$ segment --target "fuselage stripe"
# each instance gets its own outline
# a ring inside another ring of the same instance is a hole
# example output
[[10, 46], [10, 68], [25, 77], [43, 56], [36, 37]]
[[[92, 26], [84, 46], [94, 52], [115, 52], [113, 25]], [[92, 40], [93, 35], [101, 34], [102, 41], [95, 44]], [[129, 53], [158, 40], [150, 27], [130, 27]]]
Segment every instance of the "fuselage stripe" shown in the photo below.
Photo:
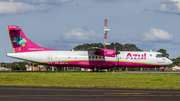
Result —
[[[53, 62], [51, 63], [56, 62], [84, 62], [88, 61], [93, 62], [114, 62], [118, 63], [118, 59], [117, 61], [109, 60], [64, 60], [60, 61], [53, 61], [39, 62], [42, 63], [46, 63]], [[147, 63], [138, 62], [128, 61], [119, 61], [119, 63], [133, 63], [138, 64], [151, 65], [155, 65], [160, 66], [163, 64], [159, 64]]]

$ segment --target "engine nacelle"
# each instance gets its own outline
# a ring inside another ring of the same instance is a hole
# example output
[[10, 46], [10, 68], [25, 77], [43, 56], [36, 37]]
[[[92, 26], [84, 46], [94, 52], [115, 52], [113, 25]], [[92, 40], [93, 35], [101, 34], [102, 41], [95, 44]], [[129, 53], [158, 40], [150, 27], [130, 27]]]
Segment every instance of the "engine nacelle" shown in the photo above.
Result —
[[102, 56], [115, 57], [116, 53], [116, 51], [111, 49], [97, 49], [95, 53], [96, 54]]

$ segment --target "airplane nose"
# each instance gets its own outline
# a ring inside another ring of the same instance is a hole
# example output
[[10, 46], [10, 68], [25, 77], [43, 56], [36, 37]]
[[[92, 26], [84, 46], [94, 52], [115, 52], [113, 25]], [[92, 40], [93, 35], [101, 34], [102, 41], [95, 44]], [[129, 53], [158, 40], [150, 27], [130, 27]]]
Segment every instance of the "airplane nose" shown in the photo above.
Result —
[[167, 62], [171, 65], [173, 62], [170, 60]]

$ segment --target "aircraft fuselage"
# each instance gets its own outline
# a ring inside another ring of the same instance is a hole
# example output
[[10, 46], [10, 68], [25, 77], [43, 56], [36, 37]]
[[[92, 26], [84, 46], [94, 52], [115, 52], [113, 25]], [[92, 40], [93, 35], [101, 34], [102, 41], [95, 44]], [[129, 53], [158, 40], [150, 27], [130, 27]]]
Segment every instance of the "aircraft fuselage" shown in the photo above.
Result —
[[172, 64], [172, 61], [165, 57], [157, 57], [157, 54], [162, 54], [158, 52], [150, 52], [124, 51], [118, 51], [121, 53], [114, 57], [101, 56], [93, 54], [89, 54], [88, 51], [39, 51], [36, 52], [31, 52], [13, 53], [7, 53], [7, 56], [24, 60], [36, 62], [52, 66], [69, 67], [69, 66], [78, 67], [90, 68], [99, 67], [103, 68], [120, 67], [159, 67], [168, 65]]

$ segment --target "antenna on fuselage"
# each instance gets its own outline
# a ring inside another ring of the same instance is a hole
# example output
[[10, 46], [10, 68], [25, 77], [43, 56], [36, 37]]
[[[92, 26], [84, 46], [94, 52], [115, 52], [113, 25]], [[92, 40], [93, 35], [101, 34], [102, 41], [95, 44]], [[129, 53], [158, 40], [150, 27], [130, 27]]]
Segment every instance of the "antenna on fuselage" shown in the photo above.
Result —
[[107, 43], [107, 32], [111, 30], [107, 28], [107, 22], [108, 22], [106, 18], [104, 21], [104, 48], [107, 49], [107, 46], [105, 45], [110, 45], [110, 43]]

